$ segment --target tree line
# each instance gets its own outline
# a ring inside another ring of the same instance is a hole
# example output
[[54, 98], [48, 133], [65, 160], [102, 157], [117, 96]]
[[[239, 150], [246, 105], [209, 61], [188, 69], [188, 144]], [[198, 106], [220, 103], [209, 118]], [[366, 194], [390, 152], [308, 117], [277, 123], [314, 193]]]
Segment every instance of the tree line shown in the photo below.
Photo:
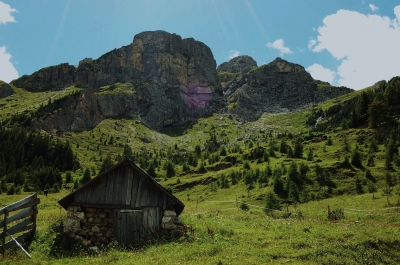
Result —
[[61, 172], [78, 169], [79, 165], [69, 143], [56, 139], [46, 134], [27, 132], [20, 128], [14, 128], [10, 129], [0, 126], [0, 179], [1, 183], [0, 192], [12, 192], [13, 188], [17, 192], [22, 189], [25, 191], [36, 191], [48, 188], [60, 189], [62, 182]]

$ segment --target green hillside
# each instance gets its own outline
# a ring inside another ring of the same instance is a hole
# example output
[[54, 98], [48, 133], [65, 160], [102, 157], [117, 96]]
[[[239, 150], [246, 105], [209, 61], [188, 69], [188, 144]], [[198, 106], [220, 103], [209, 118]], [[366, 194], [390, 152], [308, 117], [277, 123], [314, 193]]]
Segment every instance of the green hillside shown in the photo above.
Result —
[[[192, 264], [377, 264], [395, 264], [400, 262], [399, 242], [396, 235], [400, 221], [398, 210], [400, 203], [399, 154], [400, 136], [398, 128], [400, 84], [398, 77], [384, 83], [339, 97], [297, 112], [274, 114], [264, 113], [257, 121], [245, 123], [222, 111], [179, 128], [170, 128], [162, 133], [151, 130], [138, 121], [125, 118], [105, 120], [90, 131], [54, 133], [48, 137], [69, 144], [77, 162], [77, 166], [60, 168], [63, 180], [60, 191], [43, 198], [39, 207], [39, 225], [37, 237], [27, 248], [32, 253], [34, 263], [65, 264], [79, 263], [88, 264], [110, 263], [121, 264], [165, 263]], [[62, 239], [57, 226], [65, 217], [65, 212], [56, 202], [74, 187], [81, 185], [85, 170], [95, 177], [108, 157], [114, 164], [125, 155], [132, 157], [139, 166], [151, 173], [156, 180], [184, 202], [186, 206], [181, 216], [182, 221], [195, 229], [194, 235], [188, 234], [172, 242], [161, 241], [131, 249], [116, 247], [95, 254], [84, 248], [70, 247]], [[14, 88], [16, 92], [13, 97], [0, 100], [2, 125], [4, 132], [24, 127], [28, 119], [52, 110], [58, 100], [80, 92], [78, 88], [52, 92], [30, 92]], [[23, 183], [14, 183], [13, 172], [4, 171], [0, 208], [30, 193], [19, 189], [22, 194], [6, 195], [12, 185], [17, 187]], [[7, 251], [4, 264], [24, 263], [26, 259], [19, 250]], [[328, 205], [334, 213], [331, 221], [327, 220]], [[37, 192], [42, 192], [42, 186], [37, 186]], [[344, 208], [344, 217], [339, 210]], [[49, 160], [49, 166], [56, 165]]]

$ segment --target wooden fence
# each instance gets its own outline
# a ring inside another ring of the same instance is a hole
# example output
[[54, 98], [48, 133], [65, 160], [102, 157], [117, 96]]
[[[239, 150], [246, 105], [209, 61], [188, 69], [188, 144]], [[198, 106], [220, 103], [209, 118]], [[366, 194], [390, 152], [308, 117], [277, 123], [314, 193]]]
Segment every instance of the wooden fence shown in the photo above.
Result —
[[[36, 231], [36, 217], [38, 212], [37, 205], [41, 202], [36, 193], [35, 193], [19, 201], [0, 209], [0, 230], [2, 227], [2, 232], [0, 233], [1, 245], [1, 250], [4, 257], [5, 250], [17, 244], [13, 239], [12, 234], [19, 234], [17, 238], [14, 239], [18, 242], [22, 242], [29, 237], [34, 235]], [[7, 242], [6, 241], [7, 236], [9, 236], [11, 240]], [[15, 211], [19, 211], [11, 216], [10, 213]], [[22, 234], [20, 234], [25, 231], [29, 231]]]

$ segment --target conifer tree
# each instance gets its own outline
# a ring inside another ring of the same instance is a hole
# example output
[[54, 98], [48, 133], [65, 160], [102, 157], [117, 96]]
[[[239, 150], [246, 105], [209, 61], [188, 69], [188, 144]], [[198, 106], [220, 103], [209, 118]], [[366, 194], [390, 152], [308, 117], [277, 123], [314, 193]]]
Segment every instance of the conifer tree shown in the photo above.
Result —
[[91, 177], [89, 168], [86, 168], [84, 174], [84, 175], [81, 180], [81, 183], [82, 185], [85, 184], [91, 180]]
[[281, 207], [279, 198], [272, 192], [268, 192], [266, 195], [266, 210], [265, 208], [266, 213], [272, 213], [272, 210], [281, 210]]
[[113, 163], [111, 159], [111, 155], [109, 153], [103, 160], [103, 162], [99, 171], [99, 175], [100, 174], [104, 172], [113, 166]]

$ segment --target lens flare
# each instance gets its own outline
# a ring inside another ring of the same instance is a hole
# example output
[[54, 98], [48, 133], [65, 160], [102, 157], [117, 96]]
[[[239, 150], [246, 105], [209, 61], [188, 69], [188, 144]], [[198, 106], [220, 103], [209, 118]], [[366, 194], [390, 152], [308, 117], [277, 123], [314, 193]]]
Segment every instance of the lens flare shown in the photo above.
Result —
[[186, 104], [189, 108], [194, 110], [203, 109], [207, 106], [209, 101], [210, 101], [212, 96], [212, 92], [210, 88], [207, 86], [203, 84], [195, 83], [193, 83], [188, 85], [184, 94], [184, 100]]

